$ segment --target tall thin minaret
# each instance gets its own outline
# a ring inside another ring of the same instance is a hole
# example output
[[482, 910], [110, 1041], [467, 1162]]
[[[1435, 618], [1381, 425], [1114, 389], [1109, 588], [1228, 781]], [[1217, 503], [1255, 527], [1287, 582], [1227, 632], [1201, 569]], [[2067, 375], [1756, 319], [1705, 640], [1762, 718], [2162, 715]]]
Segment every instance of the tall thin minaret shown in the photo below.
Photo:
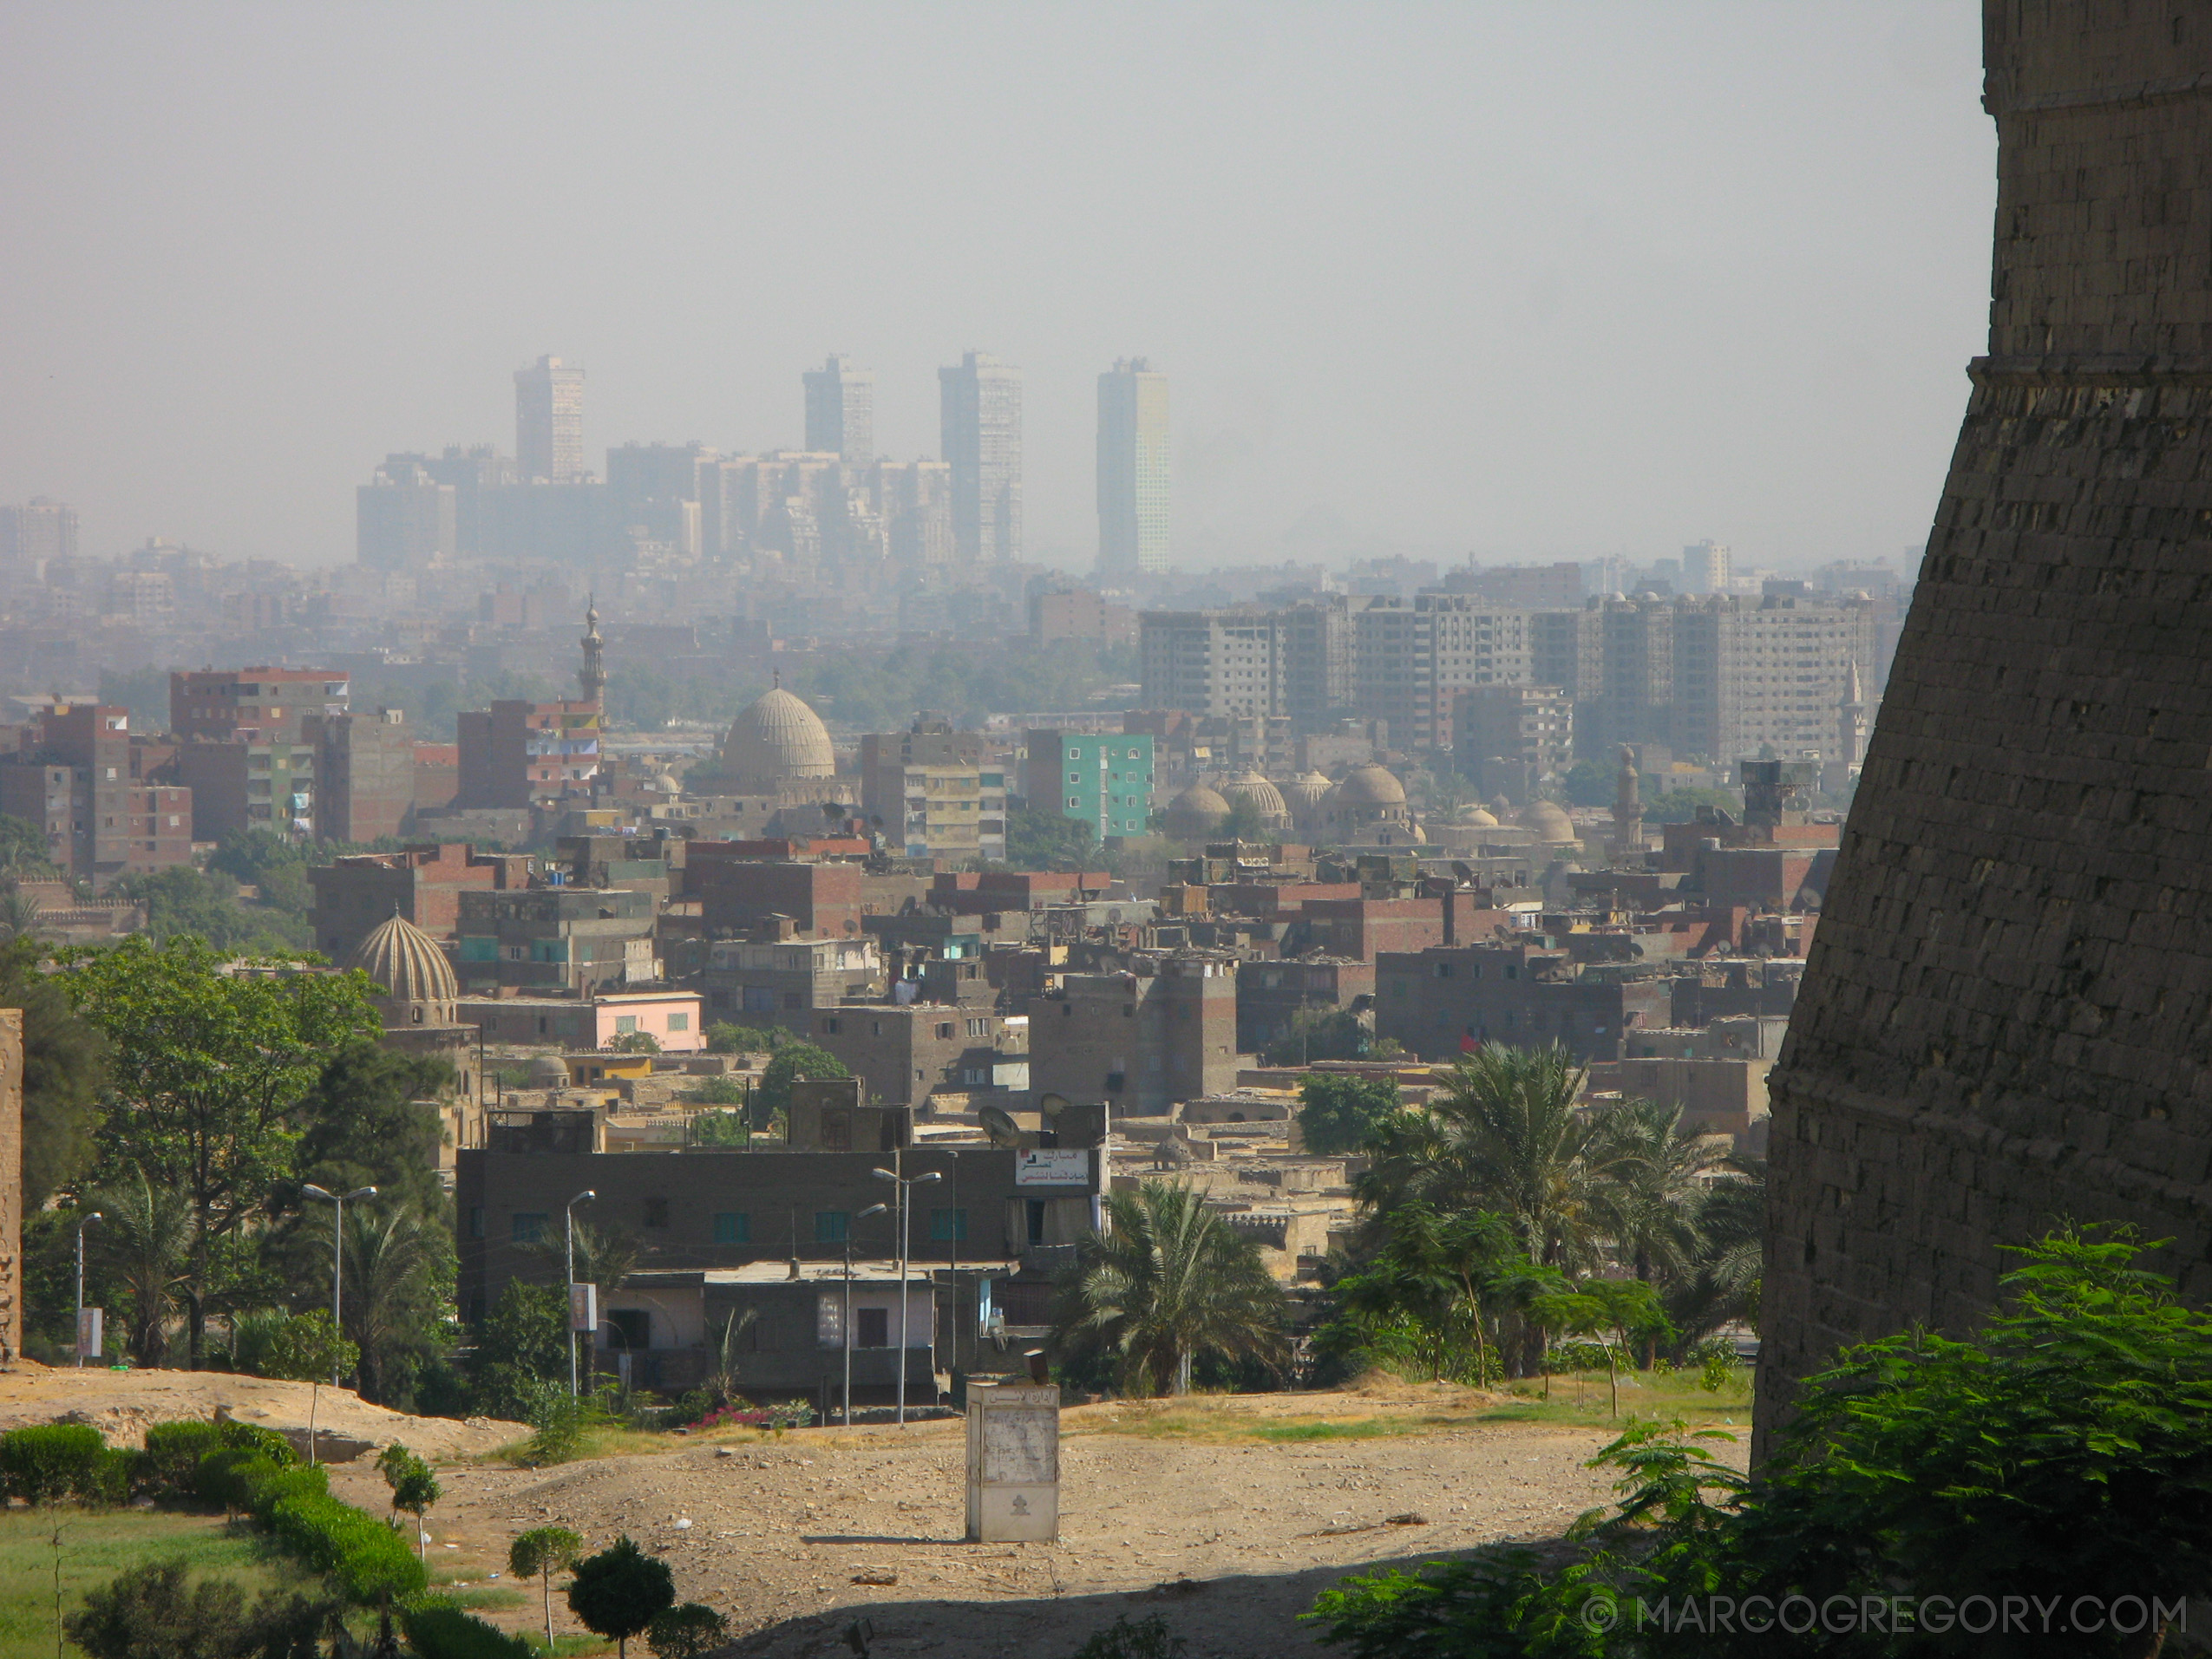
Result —
[[1633, 761], [1633, 750], [1625, 744], [1620, 749], [1614, 816], [1614, 832], [1609, 852], [1616, 862], [1643, 859], [1647, 851], [1643, 836], [1643, 811], [1640, 802], [1639, 774]]
[[593, 705], [603, 723], [605, 715], [605, 691], [607, 677], [603, 663], [603, 641], [598, 627], [599, 618], [593, 596], [587, 598], [586, 631], [580, 641], [584, 658], [578, 676], [584, 701]]
[[1850, 788], [1850, 781], [1863, 759], [1863, 687], [1856, 661], [1849, 663], [1843, 694], [1837, 708], [1835, 756], [1823, 769], [1822, 787], [1829, 794], [1840, 794]]

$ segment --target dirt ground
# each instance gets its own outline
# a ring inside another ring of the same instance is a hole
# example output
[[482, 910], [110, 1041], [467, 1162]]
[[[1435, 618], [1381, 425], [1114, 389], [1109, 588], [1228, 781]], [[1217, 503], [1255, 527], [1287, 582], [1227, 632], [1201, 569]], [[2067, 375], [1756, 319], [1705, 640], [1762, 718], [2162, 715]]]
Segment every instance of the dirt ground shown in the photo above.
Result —
[[[843, 1632], [863, 1615], [874, 1624], [873, 1655], [1013, 1656], [1061, 1659], [1119, 1615], [1162, 1614], [1194, 1659], [1273, 1659], [1316, 1648], [1294, 1617], [1344, 1572], [1508, 1538], [1547, 1538], [1610, 1495], [1607, 1478], [1581, 1466], [1611, 1435], [1604, 1427], [1467, 1421], [1489, 1400], [1445, 1388], [1242, 1397], [1181, 1413], [1175, 1434], [1156, 1434], [1158, 1408], [1111, 1405], [1074, 1408], [1063, 1415], [1062, 1536], [1054, 1545], [971, 1545], [962, 1541], [964, 1434], [958, 1421], [727, 1439], [654, 1454], [599, 1459], [538, 1473], [483, 1463], [441, 1470], [447, 1494], [428, 1519], [434, 1554], [458, 1580], [486, 1583], [516, 1532], [558, 1521], [602, 1545], [623, 1531], [674, 1564], [680, 1595], [723, 1610], [743, 1636], [732, 1653], [782, 1659], [850, 1654]], [[1369, 1437], [1273, 1440], [1252, 1437], [1262, 1422], [1319, 1416], [1387, 1427]], [[381, 1508], [383, 1493], [372, 1471], [359, 1464], [335, 1473], [334, 1488], [354, 1501]], [[533, 1584], [530, 1607], [492, 1615], [515, 1628], [539, 1617]], [[555, 1630], [577, 1630], [556, 1594]]]
[[476, 1455], [530, 1433], [525, 1426], [480, 1418], [467, 1424], [449, 1419], [410, 1417], [363, 1401], [352, 1391], [217, 1372], [50, 1368], [24, 1359], [0, 1370], [0, 1431], [28, 1424], [76, 1420], [99, 1427], [113, 1446], [140, 1446], [147, 1423], [213, 1416], [219, 1407], [239, 1420], [282, 1430], [305, 1429], [312, 1410], [317, 1431], [381, 1447], [397, 1438], [427, 1456], [458, 1458]]

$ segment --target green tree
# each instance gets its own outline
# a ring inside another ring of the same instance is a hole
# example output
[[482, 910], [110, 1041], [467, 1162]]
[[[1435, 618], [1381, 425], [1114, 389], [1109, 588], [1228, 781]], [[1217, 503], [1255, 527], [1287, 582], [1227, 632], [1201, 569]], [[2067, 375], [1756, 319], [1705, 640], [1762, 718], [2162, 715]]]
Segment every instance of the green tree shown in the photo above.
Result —
[[1648, 795], [1644, 800], [1644, 817], [1648, 823], [1662, 824], [1696, 820], [1699, 807], [1711, 807], [1739, 818], [1744, 809], [1739, 792], [1696, 787], [1684, 787]]
[[1016, 870], [1044, 871], [1086, 868], [1095, 862], [1097, 839], [1095, 827], [1088, 822], [1070, 818], [1055, 810], [1024, 807], [1011, 810], [1007, 818], [1006, 862]]
[[1376, 1040], [1369, 1026], [1352, 1009], [1308, 1006], [1294, 1012], [1286, 1034], [1266, 1047], [1263, 1056], [1268, 1065], [1302, 1066], [1321, 1060], [1393, 1059], [1404, 1051], [1395, 1039]]
[[566, 1596], [572, 1610], [590, 1630], [617, 1642], [619, 1659], [626, 1659], [627, 1637], [646, 1630], [655, 1618], [676, 1602], [672, 1572], [665, 1560], [645, 1555], [625, 1533], [608, 1549], [576, 1563]]
[[36, 1209], [56, 1192], [70, 1191], [92, 1163], [108, 1053], [102, 1033], [79, 1015], [64, 985], [47, 971], [48, 948], [35, 939], [17, 936], [0, 944], [0, 1005], [22, 1009], [23, 1033], [23, 1198], [26, 1209]]
[[140, 1366], [158, 1366], [167, 1354], [167, 1321], [180, 1302], [193, 1254], [193, 1214], [184, 1192], [173, 1186], [154, 1184], [141, 1168], [118, 1169], [112, 1182], [87, 1198], [84, 1209], [99, 1211], [102, 1220], [87, 1230], [88, 1274], [106, 1295], [121, 1297], [127, 1349], [133, 1361]]
[[445, 1060], [395, 1052], [364, 1034], [342, 1042], [327, 1056], [298, 1104], [299, 1131], [292, 1171], [298, 1181], [342, 1192], [373, 1184], [383, 1202], [402, 1201], [421, 1216], [444, 1218], [450, 1209], [436, 1172], [444, 1135], [435, 1101], [451, 1091], [457, 1079]]
[[702, 1148], [730, 1148], [750, 1150], [752, 1129], [747, 1114], [736, 1111], [708, 1111], [694, 1114], [690, 1124], [692, 1146]]
[[662, 1051], [658, 1040], [649, 1032], [638, 1031], [619, 1035], [605, 1044], [605, 1052], [618, 1054], [657, 1054]]
[[1239, 1235], [1188, 1186], [1147, 1180], [1134, 1192], [1114, 1193], [1107, 1199], [1108, 1228], [1081, 1241], [1077, 1264], [1061, 1290], [1053, 1342], [1071, 1360], [1095, 1355], [1110, 1359], [1126, 1391], [1188, 1393], [1194, 1364], [1201, 1355], [1279, 1365], [1286, 1353], [1286, 1300], [1252, 1241]]
[[340, 1336], [327, 1309], [317, 1308], [296, 1315], [278, 1311], [264, 1316], [244, 1316], [233, 1323], [233, 1362], [254, 1375], [290, 1381], [305, 1381], [350, 1375], [360, 1362], [357, 1347]]
[[266, 906], [241, 903], [236, 881], [220, 872], [200, 872], [187, 865], [175, 865], [153, 873], [117, 879], [108, 890], [114, 896], [145, 902], [148, 909], [145, 937], [157, 942], [195, 935], [226, 955], [276, 955], [308, 950], [312, 945], [312, 932], [304, 916]]
[[392, 1514], [408, 1512], [413, 1517], [419, 1558], [428, 1559], [422, 1518], [442, 1497], [442, 1488], [429, 1464], [396, 1440], [385, 1447], [376, 1466], [389, 1489]]
[[1667, 1286], [1662, 1293], [1670, 1323], [1676, 1328], [1678, 1349], [1691, 1348], [1735, 1320], [1757, 1322], [1764, 1264], [1764, 1238], [1766, 1202], [1764, 1160], [1750, 1157], [1727, 1159], [1705, 1186], [1698, 1219], [1702, 1246], [1690, 1272]]
[[455, 1268], [450, 1227], [443, 1217], [427, 1218], [404, 1202], [384, 1203], [346, 1205], [342, 1307], [345, 1334], [359, 1350], [359, 1392], [369, 1400], [389, 1405], [405, 1400], [416, 1374], [445, 1347]]
[[1561, 1288], [1560, 1277], [1528, 1263], [1503, 1218], [1481, 1210], [1443, 1215], [1417, 1199], [1394, 1208], [1383, 1216], [1380, 1244], [1361, 1265], [1332, 1286], [1332, 1316], [1315, 1337], [1318, 1349], [1350, 1359], [1374, 1358], [1424, 1368], [1433, 1379], [1451, 1376], [1482, 1386], [1496, 1373], [1492, 1354], [1502, 1348], [1506, 1323], [1535, 1296]]
[[10, 879], [54, 879], [59, 873], [51, 861], [51, 849], [43, 830], [37, 824], [16, 816], [0, 813], [0, 874]]
[[1299, 1120], [1306, 1151], [1319, 1153], [1360, 1151], [1403, 1111], [1398, 1086], [1391, 1080], [1332, 1074], [1311, 1074], [1300, 1086]]
[[553, 1573], [570, 1571], [582, 1556], [583, 1538], [575, 1532], [556, 1525], [527, 1530], [513, 1539], [508, 1558], [508, 1570], [518, 1577], [540, 1577], [543, 1602], [546, 1647], [550, 1650], [554, 1644], [550, 1600], [550, 1578]]
[[795, 1041], [777, 1048], [753, 1092], [751, 1109], [756, 1127], [767, 1127], [784, 1119], [789, 1107], [792, 1083], [802, 1080], [838, 1079], [852, 1075], [841, 1059], [811, 1044]]
[[781, 1027], [751, 1028], [727, 1022], [716, 1022], [708, 1025], [704, 1032], [709, 1053], [721, 1055], [771, 1052], [793, 1040], [790, 1034]]
[[360, 974], [292, 973], [279, 961], [258, 972], [225, 973], [223, 957], [203, 940], [180, 937], [157, 947], [141, 935], [109, 948], [64, 951], [60, 976], [87, 1019], [106, 1034], [112, 1053], [108, 1113], [100, 1133], [101, 1166], [115, 1172], [133, 1167], [187, 1195], [193, 1222], [185, 1284], [191, 1363], [200, 1365], [219, 1254], [265, 1214], [272, 1191], [289, 1176], [300, 1130], [301, 1102], [331, 1050], [382, 1028]]
[[1639, 1279], [1616, 1280], [1592, 1278], [1569, 1289], [1536, 1297], [1530, 1306], [1537, 1323], [1547, 1332], [1595, 1338], [1607, 1368], [1612, 1415], [1618, 1416], [1618, 1373], [1622, 1365], [1633, 1363], [1633, 1347], [1667, 1331], [1667, 1323], [1649, 1283]]
[[1595, 807], [1612, 806], [1617, 797], [1619, 765], [1589, 758], [1575, 762], [1563, 776], [1563, 792], [1569, 806]]
[[670, 1608], [652, 1619], [647, 1630], [648, 1646], [656, 1659], [699, 1659], [725, 1646], [730, 1638], [727, 1618], [700, 1603], [682, 1603]]
[[529, 1421], [547, 1386], [557, 1386], [565, 1397], [568, 1374], [567, 1311], [565, 1290], [560, 1284], [540, 1285], [511, 1278], [478, 1331], [471, 1353], [471, 1374], [478, 1408], [489, 1414], [513, 1421]]

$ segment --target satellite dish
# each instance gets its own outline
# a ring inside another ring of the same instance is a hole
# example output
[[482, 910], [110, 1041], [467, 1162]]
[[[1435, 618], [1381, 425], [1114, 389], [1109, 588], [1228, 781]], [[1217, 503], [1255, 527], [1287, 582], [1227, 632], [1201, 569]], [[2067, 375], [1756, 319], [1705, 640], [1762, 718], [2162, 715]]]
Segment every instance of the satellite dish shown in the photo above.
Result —
[[1065, 1097], [1056, 1093], [1047, 1092], [1038, 1097], [1036, 1105], [1041, 1114], [1047, 1119], [1057, 1119], [1070, 1104]]
[[994, 1146], [1006, 1149], [1024, 1150], [1027, 1138], [1011, 1115], [1000, 1107], [986, 1104], [979, 1108], [978, 1118], [985, 1134]]

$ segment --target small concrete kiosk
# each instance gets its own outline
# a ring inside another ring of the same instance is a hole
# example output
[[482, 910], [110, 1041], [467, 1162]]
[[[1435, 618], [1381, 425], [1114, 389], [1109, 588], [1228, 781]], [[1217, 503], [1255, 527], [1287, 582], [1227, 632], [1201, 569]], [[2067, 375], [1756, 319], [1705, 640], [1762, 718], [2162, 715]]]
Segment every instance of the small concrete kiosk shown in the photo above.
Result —
[[1057, 1386], [969, 1384], [967, 1394], [967, 1539], [978, 1542], [1050, 1541], [1057, 1537], [1059, 1392]]

